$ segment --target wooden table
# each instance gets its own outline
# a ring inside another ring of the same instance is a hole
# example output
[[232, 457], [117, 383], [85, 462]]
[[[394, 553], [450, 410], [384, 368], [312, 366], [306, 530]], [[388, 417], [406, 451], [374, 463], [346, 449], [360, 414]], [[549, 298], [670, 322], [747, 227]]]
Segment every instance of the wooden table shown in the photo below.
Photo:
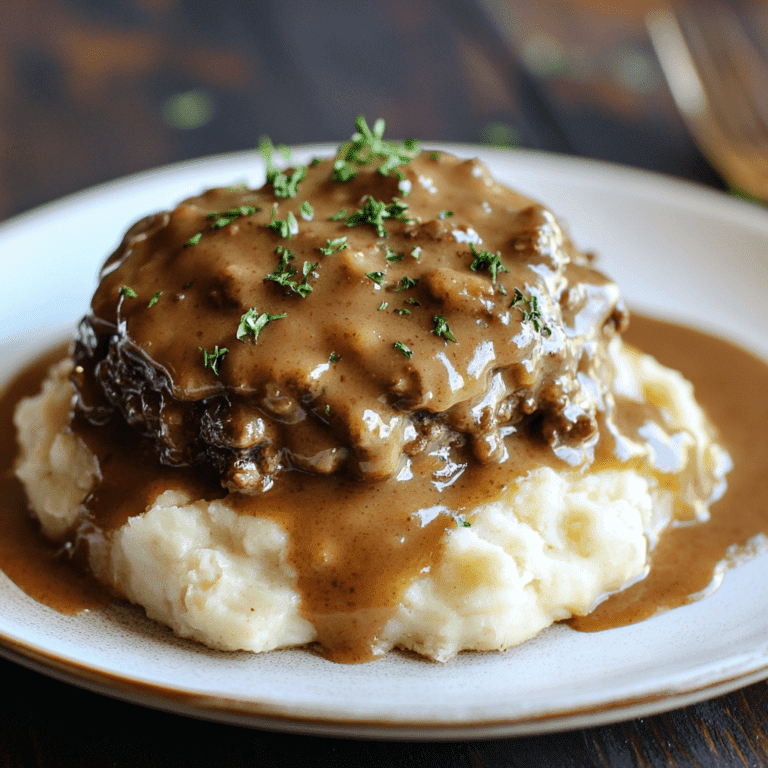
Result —
[[2, 660], [0, 670], [7, 694], [0, 709], [0, 768], [31, 768], [76, 766], [83, 768], [132, 768], [176, 766], [207, 768], [211, 766], [316, 766], [320, 768], [412, 768], [555, 768], [597, 766], [768, 766], [768, 682], [762, 682], [725, 696], [664, 714], [608, 726], [532, 737], [437, 743], [366, 741], [287, 735], [201, 721], [121, 702], [59, 682]]
[[[606, 4], [575, 0], [510, 4], [505, 36], [497, 36], [478, 11], [457, 0], [340, 0], [331, 6], [297, 0], [252, 3], [224, 0], [214, 6], [174, 0], [123, 0], [101, 4], [62, 0], [5, 0], [0, 40], [0, 137], [4, 149], [0, 173], [0, 219], [101, 181], [176, 160], [254, 146], [263, 133], [285, 143], [340, 140], [349, 134], [356, 113], [386, 117], [392, 135], [524, 146], [621, 162], [723, 187], [694, 147], [675, 113], [642, 28], [642, 14], [653, 0]], [[372, 742], [286, 735], [204, 722], [120, 702], [54, 680], [7, 661], [0, 661], [6, 695], [0, 720], [0, 766], [238, 766], [255, 765], [503, 767], [520, 766], [768, 766], [768, 683], [761, 682], [724, 696], [666, 714], [608, 726], [544, 736], [451, 743]], [[747, 11], [759, 19], [762, 7]]]

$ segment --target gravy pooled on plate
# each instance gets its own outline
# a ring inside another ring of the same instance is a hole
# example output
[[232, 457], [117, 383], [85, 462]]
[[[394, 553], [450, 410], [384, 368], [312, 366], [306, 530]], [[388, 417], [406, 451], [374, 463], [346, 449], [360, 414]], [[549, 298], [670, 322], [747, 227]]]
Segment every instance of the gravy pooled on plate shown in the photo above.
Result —
[[[261, 189], [217, 188], [134, 224], [106, 265], [70, 357], [16, 414], [23, 449], [18, 471], [45, 533], [84, 553], [96, 578], [178, 632], [217, 648], [261, 650], [317, 642], [326, 656], [360, 662], [400, 645], [443, 661], [464, 648], [501, 649], [523, 641], [554, 621], [588, 613], [596, 603], [646, 574], [650, 542], [673, 521], [705, 519], [708, 503], [722, 493], [729, 460], [683, 377], [621, 343], [628, 319], [619, 290], [572, 244], [548, 209], [497, 183], [483, 164], [384, 140], [381, 120], [371, 129], [360, 118], [357, 132], [335, 157], [279, 171], [268, 156], [267, 182]], [[51, 507], [49, 489], [39, 487], [41, 470], [69, 491]]]

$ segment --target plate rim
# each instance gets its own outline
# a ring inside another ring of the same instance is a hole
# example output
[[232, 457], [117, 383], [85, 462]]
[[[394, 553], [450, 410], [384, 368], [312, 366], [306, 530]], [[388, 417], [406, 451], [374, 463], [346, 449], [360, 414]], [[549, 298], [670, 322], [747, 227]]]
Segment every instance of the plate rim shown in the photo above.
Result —
[[[58, 658], [22, 641], [0, 633], [0, 655], [35, 670], [99, 693], [142, 705], [228, 723], [300, 733], [375, 738], [444, 740], [526, 735], [599, 725], [661, 712], [723, 694], [768, 677], [768, 645], [764, 657], [740, 674], [680, 690], [671, 689], [652, 697], [630, 698], [601, 707], [580, 707], [517, 719], [496, 718], [491, 721], [476, 718], [469, 722], [435, 723], [433, 716], [423, 723], [382, 722], [378, 719], [350, 720], [348, 715], [333, 717], [324, 722], [317, 714], [289, 715], [273, 704], [197, 695], [198, 703], [186, 705], [178, 702], [180, 693], [188, 699], [195, 698], [195, 693], [175, 691], [136, 679], [117, 675]], [[526, 163], [541, 162], [551, 165], [549, 173], [564, 167], [570, 176], [600, 176], [604, 179], [630, 181], [635, 191], [652, 192], [660, 183], [679, 204], [681, 194], [691, 206], [704, 199], [715, 209], [730, 208], [733, 214], [768, 235], [768, 214], [753, 203], [733, 197], [724, 192], [663, 174], [592, 159], [521, 149], [502, 149], [473, 144], [422, 142], [427, 148], [431, 145], [462, 154], [477, 152], [486, 156], [517, 157]], [[134, 185], [149, 182], [154, 177], [169, 177], [206, 166], [248, 159], [257, 171], [264, 164], [255, 149], [224, 153], [172, 163], [129, 175], [76, 192], [17, 215], [0, 223], [0, 237], [13, 228], [87, 202], [108, 192], [116, 194]], [[336, 144], [308, 144], [292, 147], [293, 153], [332, 153]], [[124, 690], [104, 682], [105, 676], [121, 683]], [[3, 371], [2, 382], [6, 380], [13, 371]], [[749, 350], [764, 359], [758, 351]]]

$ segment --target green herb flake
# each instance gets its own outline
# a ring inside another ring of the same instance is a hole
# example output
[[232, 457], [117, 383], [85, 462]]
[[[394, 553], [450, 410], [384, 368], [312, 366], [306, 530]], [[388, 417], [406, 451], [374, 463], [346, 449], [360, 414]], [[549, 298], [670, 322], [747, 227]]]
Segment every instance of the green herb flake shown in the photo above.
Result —
[[421, 306], [421, 302], [413, 298], [407, 298], [406, 303], [416, 307]]
[[348, 217], [346, 222], [348, 227], [356, 226], [362, 224], [369, 224], [375, 227], [378, 237], [386, 237], [387, 233], [383, 225], [384, 219], [393, 219], [406, 222], [410, 220], [407, 216], [408, 205], [397, 200], [388, 204], [374, 199], [371, 195], [367, 195], [365, 204], [362, 208]]
[[405, 276], [400, 279], [398, 287], [395, 292], [400, 292], [406, 290], [412, 289], [418, 284], [419, 280], [418, 278], [416, 279]]
[[244, 342], [248, 336], [252, 334], [254, 341], [258, 340], [259, 335], [262, 329], [270, 322], [287, 317], [285, 313], [273, 315], [267, 312], [261, 314], [254, 308], [252, 308], [242, 315], [237, 332], [237, 339]]
[[332, 352], [329, 358], [328, 362], [332, 364], [337, 362], [341, 360], [341, 358], [335, 351], [333, 352]]
[[221, 363], [228, 352], [227, 348], [219, 349], [218, 344], [211, 353], [201, 347], [197, 348], [203, 352], [203, 361], [204, 367], [212, 370], [217, 377], [219, 376], [219, 371]]
[[123, 285], [120, 289], [120, 294], [127, 298], [136, 298], [137, 294], [131, 287]]
[[342, 219], [346, 216], [347, 212], [347, 209], [342, 209], [335, 214], [331, 216], [329, 220], [332, 221], [338, 221]]
[[298, 184], [306, 178], [307, 170], [307, 166], [299, 165], [290, 176], [282, 171], [273, 177], [272, 181], [274, 193], [276, 197], [285, 198], [294, 198], [298, 193]]
[[393, 347], [398, 350], [406, 357], [410, 359], [413, 354], [412, 350], [406, 345], [399, 341], [393, 342]]
[[442, 153], [438, 151], [434, 151], [429, 153], [429, 158], [434, 161], [438, 161], [441, 159]]
[[495, 285], [499, 271], [505, 273], [510, 272], [501, 262], [501, 253], [492, 254], [486, 250], [476, 250], [474, 243], [470, 243], [470, 247], [473, 257], [473, 261], [469, 268], [473, 271], [478, 271], [486, 268], [492, 276], [492, 281]]
[[451, 217], [454, 215], [454, 212], [450, 210], [446, 210], [439, 213], [438, 216], [439, 219], [443, 219]]
[[275, 252], [282, 257], [279, 266], [270, 274], [265, 279], [276, 283], [289, 289], [288, 293], [292, 292], [297, 294], [303, 298], [312, 292], [312, 287], [308, 282], [308, 278], [310, 274], [319, 264], [315, 263], [305, 262], [302, 271], [303, 278], [301, 282], [297, 283], [291, 279], [297, 274], [297, 270], [290, 265], [289, 261], [295, 258], [295, 254], [279, 245]]
[[[529, 321], [537, 332], [548, 337], [553, 333], [550, 328], [542, 323], [542, 315], [538, 305], [538, 298], [534, 295], [528, 298], [516, 287], [513, 298], [510, 306], [520, 310], [523, 316], [523, 321]], [[528, 309], [524, 309], [527, 305]]]
[[448, 324], [446, 318], [443, 316], [437, 315], [432, 318], [435, 326], [432, 332], [439, 337], [454, 343], [458, 343]]
[[[263, 137], [260, 142], [260, 150], [266, 165], [266, 182], [272, 184], [275, 196], [282, 198], [292, 198], [297, 195], [299, 184], [306, 176], [308, 166], [300, 165], [290, 174], [280, 170], [274, 165], [274, 147], [269, 137]], [[290, 149], [284, 145], [280, 145], [276, 148], [286, 162], [291, 162]]]
[[334, 163], [331, 178], [333, 181], [340, 182], [346, 182], [356, 177], [357, 173], [353, 169], [345, 160], [337, 159]]
[[325, 246], [319, 248], [322, 254], [328, 256], [340, 251], [348, 248], [347, 236], [343, 236], [335, 239], [328, 239]]
[[156, 304], [163, 292], [161, 290], [157, 290], [149, 302], [148, 305], [149, 308], [153, 307]]
[[376, 271], [374, 272], [366, 273], [366, 276], [378, 285], [382, 285], [385, 276], [385, 272], [381, 271]]
[[314, 217], [314, 211], [312, 206], [308, 201], [304, 201], [301, 205], [300, 209], [302, 218], [307, 221], [312, 221]]
[[214, 219], [211, 225], [211, 229], [215, 230], [220, 229], [228, 225], [233, 221], [240, 217], [249, 216], [253, 215], [257, 209], [252, 206], [241, 206], [222, 212], [215, 212], [208, 214], [206, 218], [210, 220]]
[[278, 219], [276, 216], [276, 205], [273, 205], [271, 213], [271, 221], [266, 226], [271, 229], [282, 238], [289, 238], [298, 233], [298, 224], [293, 213], [289, 211], [285, 219]]
[[201, 239], [203, 233], [200, 231], [193, 235], [189, 240], [184, 243], [184, 247], [188, 247], [193, 246], [199, 243]]
[[[401, 179], [403, 174], [399, 170], [399, 166], [410, 163], [420, 150], [418, 142], [409, 139], [401, 143], [384, 140], [385, 123], [384, 119], [377, 119], [372, 127], [368, 126], [364, 116], [360, 115], [356, 120], [356, 129], [349, 141], [339, 148], [334, 165], [334, 178], [338, 181], [346, 181], [354, 175], [351, 166], [369, 164], [378, 159], [384, 160], [378, 168], [380, 174], [386, 176], [393, 172]], [[342, 178], [345, 174], [349, 178]]]
[[391, 263], [400, 261], [405, 258], [405, 254], [396, 252], [387, 246], [386, 251], [386, 260]]
[[397, 314], [400, 315], [410, 315], [412, 314], [410, 310], [405, 308], [398, 308], [392, 311]]
[[471, 527], [471, 523], [467, 520], [463, 514], [459, 514], [455, 516], [456, 523], [460, 527], [468, 528]]
[[388, 305], [388, 302], [384, 301], [382, 301], [378, 308], [378, 311], [382, 311], [386, 309]]
[[419, 260], [421, 253], [422, 250], [420, 246], [414, 246], [410, 254], [411, 257], [417, 260]]
[[297, 287], [292, 290], [303, 298], [312, 292], [312, 287], [308, 283], [309, 277], [319, 265], [319, 262], [312, 263], [305, 261], [302, 268], [302, 274], [303, 278]]

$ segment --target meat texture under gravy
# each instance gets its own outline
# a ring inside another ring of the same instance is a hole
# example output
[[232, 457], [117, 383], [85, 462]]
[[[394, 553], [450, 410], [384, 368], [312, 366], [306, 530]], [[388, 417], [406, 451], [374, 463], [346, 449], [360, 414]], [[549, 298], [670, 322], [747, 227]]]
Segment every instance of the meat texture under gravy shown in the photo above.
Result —
[[276, 196], [277, 186], [214, 189], [137, 223], [105, 265], [89, 314], [82, 321], [75, 351], [77, 410], [93, 423], [104, 423], [117, 408], [131, 426], [154, 441], [162, 463], [212, 465], [228, 489], [252, 494], [269, 488], [280, 469], [294, 468], [318, 474], [345, 473], [362, 480], [378, 480], [408, 472], [409, 458], [422, 451], [434, 453], [449, 465], [465, 463], [471, 455], [483, 463], [502, 462], [534, 440], [548, 442], [557, 456], [571, 464], [590, 463], [597, 436], [597, 418], [612, 378], [607, 361], [607, 342], [624, 327], [627, 318], [616, 285], [590, 266], [589, 258], [576, 250], [548, 210], [494, 181], [479, 160], [463, 161], [444, 153], [422, 153], [386, 176], [377, 163], [356, 167], [354, 179], [334, 181], [332, 159], [310, 164], [293, 197]]

